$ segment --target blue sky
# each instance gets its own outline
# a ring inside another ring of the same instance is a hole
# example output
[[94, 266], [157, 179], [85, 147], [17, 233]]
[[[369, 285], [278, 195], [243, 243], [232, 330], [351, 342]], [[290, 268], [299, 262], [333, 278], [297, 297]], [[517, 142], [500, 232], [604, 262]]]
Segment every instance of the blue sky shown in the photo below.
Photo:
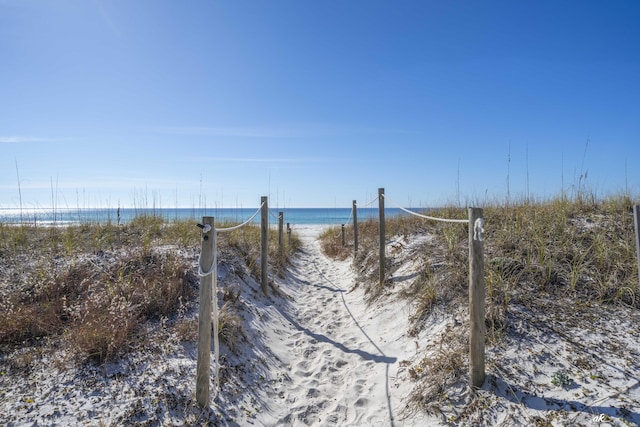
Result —
[[429, 206], [458, 201], [462, 203], [529, 195], [543, 198], [574, 190], [583, 174], [590, 189], [600, 196], [625, 190], [640, 193], [640, 1], [316, 1], [0, 0], [0, 208], [19, 207], [18, 174], [24, 207], [52, 206], [52, 189], [57, 207], [139, 205], [145, 200], [166, 207], [193, 207], [203, 203], [213, 207], [258, 206], [261, 196], [269, 194], [271, 207], [350, 207], [351, 200], [368, 201], [384, 186], [388, 197], [405, 206]]

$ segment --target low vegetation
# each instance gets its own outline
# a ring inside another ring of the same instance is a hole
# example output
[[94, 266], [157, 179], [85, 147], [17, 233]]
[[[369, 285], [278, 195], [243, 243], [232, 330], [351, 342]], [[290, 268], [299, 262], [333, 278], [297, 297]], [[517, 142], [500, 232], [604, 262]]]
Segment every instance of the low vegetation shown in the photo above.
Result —
[[[61, 227], [20, 226], [0, 224], [0, 349], [3, 353], [18, 348], [64, 348], [75, 360], [102, 363], [118, 358], [134, 347], [138, 348], [146, 342], [149, 321], [167, 325], [185, 340], [194, 340], [197, 322], [185, 316], [187, 309], [195, 304], [198, 294], [197, 259], [200, 248], [200, 232], [191, 221], [167, 222], [158, 216], [139, 216], [129, 223], [121, 226], [110, 224], [86, 224]], [[260, 227], [251, 225], [219, 236], [218, 250], [229, 257], [238, 256], [246, 261], [254, 278], [259, 280]], [[232, 350], [236, 347], [235, 339], [242, 335], [235, 304], [242, 290], [221, 287], [220, 336]], [[282, 252], [278, 250], [277, 236], [270, 232], [270, 271], [277, 274], [300, 245], [295, 234]]]
[[[563, 198], [544, 202], [486, 206], [484, 210], [486, 234], [485, 253], [485, 275], [491, 307], [505, 306], [516, 297], [520, 303], [531, 299], [529, 294], [557, 297], [570, 297], [581, 303], [620, 303], [640, 308], [640, 300], [636, 293], [638, 276], [632, 212], [634, 201], [626, 196], [615, 196], [603, 200], [573, 201]], [[413, 250], [413, 257], [421, 266], [418, 278], [408, 290], [408, 296], [421, 298], [418, 318], [428, 314], [432, 307], [447, 304], [454, 298], [466, 297], [468, 270], [468, 225], [433, 222], [409, 216], [387, 219], [387, 239], [394, 238], [387, 250], [387, 275], [381, 287], [378, 275], [378, 224], [373, 219], [359, 224], [359, 249], [354, 259], [356, 268], [360, 271], [359, 284], [366, 287], [372, 298], [378, 297], [394, 283], [389, 279], [397, 267], [392, 255], [410, 236], [423, 235], [434, 236]], [[344, 247], [335, 236], [336, 230], [327, 230], [322, 237], [323, 250], [330, 256], [343, 259], [353, 255], [352, 226], [346, 231], [351, 239]], [[429, 212], [432, 216], [463, 219], [467, 216], [464, 209], [447, 208]]]
[[[252, 227], [244, 227], [234, 231], [228, 235], [222, 234], [223, 238], [228, 237], [227, 244], [242, 254], [246, 264], [254, 277], [260, 278], [260, 260], [261, 256], [260, 235], [260, 227], [250, 226]], [[288, 264], [290, 257], [301, 248], [301, 243], [297, 235], [291, 234], [290, 239], [285, 235], [283, 239], [283, 250], [280, 252], [278, 242], [277, 233], [270, 232], [268, 249], [269, 253], [269, 260], [274, 274], [281, 275]]]
[[[622, 305], [640, 308], [640, 297], [637, 293], [638, 277], [632, 206], [639, 202], [626, 195], [618, 195], [599, 200], [595, 197], [561, 198], [547, 201], [484, 205], [485, 231], [486, 328], [488, 346], [499, 345], [509, 331], [509, 325], [517, 317], [521, 320], [528, 314], [543, 313], [549, 317], [569, 323], [574, 316], [584, 319], [584, 313], [596, 305]], [[410, 333], [417, 334], [432, 313], [448, 313], [462, 320], [468, 297], [468, 230], [466, 224], [437, 223], [414, 217], [402, 216], [387, 220], [387, 275], [381, 283], [378, 273], [378, 225], [376, 220], [359, 224], [359, 249], [354, 258], [354, 265], [358, 272], [358, 286], [363, 286], [371, 300], [393, 294], [413, 301], [415, 310]], [[466, 353], [467, 329], [448, 328], [439, 350], [411, 367], [411, 377], [419, 383], [413, 398], [414, 404], [433, 412], [448, 401], [453, 389], [467, 382], [467, 361], [460, 354]], [[397, 285], [392, 277], [401, 263], [393, 257], [419, 236], [423, 236], [418, 245], [411, 246], [408, 257], [418, 266], [416, 276], [407, 284]], [[328, 230], [323, 237], [323, 248], [330, 257], [343, 258], [353, 255], [353, 231], [349, 226], [346, 247], [335, 236], [338, 230]], [[428, 212], [429, 215], [446, 218], [467, 218], [466, 209], [446, 208]]]

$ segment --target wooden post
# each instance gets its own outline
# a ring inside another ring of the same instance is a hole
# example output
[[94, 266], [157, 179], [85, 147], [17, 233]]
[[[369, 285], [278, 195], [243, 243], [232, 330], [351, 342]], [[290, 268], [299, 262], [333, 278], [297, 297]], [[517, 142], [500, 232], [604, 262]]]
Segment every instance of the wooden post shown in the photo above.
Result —
[[291, 230], [290, 223], [287, 223], [287, 229], [288, 241], [288, 245], [291, 246]]
[[[196, 398], [198, 405], [202, 408], [209, 407], [210, 371], [211, 339], [211, 327], [212, 295], [213, 275], [210, 274], [200, 278], [199, 301], [198, 330], [198, 351], [196, 385]], [[214, 217], [203, 217], [203, 225], [209, 225], [210, 227], [207, 231], [202, 233], [202, 244], [199, 270], [206, 272], [212, 269], [215, 271], [214, 259], [215, 245]]]
[[384, 195], [384, 188], [378, 188], [379, 214], [379, 265], [380, 285], [384, 285], [385, 277], [385, 248], [386, 244], [385, 233], [385, 215], [384, 208], [385, 210]]
[[353, 208], [352, 206], [353, 212], [353, 216], [354, 236], [354, 254], [357, 252], [358, 248], [358, 232], [357, 211], [357, 205], [356, 200], [353, 200]]
[[342, 245], [344, 248], [345, 244], [345, 224], [342, 224], [341, 227], [341, 233]]
[[282, 211], [280, 211], [278, 215], [278, 238], [279, 252], [282, 253], [283, 251], [283, 237], [284, 215]]
[[640, 285], [640, 206], [635, 204], [633, 208], [634, 218], [634, 224], [636, 236], [636, 248], [638, 263], [639, 287]]
[[269, 213], [268, 202], [268, 197], [264, 195], [261, 199], [262, 208], [261, 209], [261, 286], [264, 294], [267, 295], [268, 287], [268, 230], [269, 226], [268, 217]]
[[469, 364], [470, 385], [477, 388], [482, 387], [485, 379], [485, 286], [484, 274], [483, 210], [479, 208], [469, 208], [469, 303], [470, 325]]

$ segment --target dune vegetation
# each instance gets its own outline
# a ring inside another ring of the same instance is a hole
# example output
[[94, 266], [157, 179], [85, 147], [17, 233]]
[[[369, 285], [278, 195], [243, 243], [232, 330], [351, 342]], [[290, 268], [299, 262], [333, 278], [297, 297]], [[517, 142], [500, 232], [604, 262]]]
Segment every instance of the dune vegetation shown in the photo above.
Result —
[[[149, 337], [144, 326], [149, 322], [162, 322], [193, 339], [197, 322], [185, 320], [183, 315], [198, 297], [197, 257], [200, 250], [200, 232], [192, 221], [168, 221], [158, 216], [138, 216], [129, 223], [122, 225], [90, 223], [63, 227], [0, 224], [0, 307], [3, 315], [0, 324], [0, 348], [6, 351], [20, 347], [31, 348], [36, 352], [62, 347], [76, 360], [103, 363], [121, 356], [132, 348], [140, 348]], [[252, 274], [259, 279], [260, 235], [259, 226], [250, 226], [220, 236], [218, 243], [222, 259], [238, 254], [246, 262]], [[296, 250], [297, 239], [295, 235], [282, 253], [278, 251], [276, 234], [271, 232], [269, 246], [271, 271], [277, 274]], [[228, 308], [221, 312], [220, 324], [231, 325], [232, 310]], [[25, 356], [18, 364], [24, 365], [33, 356]], [[232, 338], [222, 327], [221, 338]]]
[[[606, 331], [595, 331], [605, 312], [608, 319], [618, 306], [633, 310], [640, 308], [640, 300], [633, 214], [633, 205], [640, 201], [624, 194], [599, 199], [595, 197], [557, 198], [550, 200], [484, 204], [485, 227], [486, 339], [488, 352], [497, 354], [489, 358], [489, 371], [502, 372], [514, 369], [499, 357], [512, 345], [522, 340], [521, 333], [529, 326], [577, 345], [568, 331], [592, 331], [596, 337]], [[393, 298], [405, 299], [412, 307], [410, 334], [417, 335], [443, 313], [456, 319], [445, 330], [435, 352], [425, 356], [409, 368], [412, 379], [416, 382], [410, 406], [441, 414], [445, 407], [456, 407], [454, 395], [460, 397], [468, 380], [467, 364], [468, 328], [464, 314], [468, 305], [468, 230], [466, 224], [452, 224], [429, 221], [411, 215], [386, 220], [386, 277], [380, 281], [378, 265], [378, 222], [373, 219], [358, 225], [359, 248], [354, 256], [352, 225], [346, 228], [346, 245], [336, 236], [338, 229], [327, 230], [321, 238], [325, 254], [338, 259], [352, 257], [358, 276], [356, 286], [363, 287], [370, 302]], [[454, 207], [429, 210], [429, 216], [463, 219], [467, 217], [466, 209]], [[582, 356], [576, 355], [577, 371], [586, 366], [593, 368], [599, 364], [597, 355], [587, 351]], [[404, 282], [396, 279], [398, 269], [407, 263], [409, 258], [415, 267], [413, 280]], [[453, 420], [462, 419], [478, 400], [464, 398], [461, 412], [447, 415]], [[558, 375], [565, 375], [564, 371], [554, 374], [552, 386]]]

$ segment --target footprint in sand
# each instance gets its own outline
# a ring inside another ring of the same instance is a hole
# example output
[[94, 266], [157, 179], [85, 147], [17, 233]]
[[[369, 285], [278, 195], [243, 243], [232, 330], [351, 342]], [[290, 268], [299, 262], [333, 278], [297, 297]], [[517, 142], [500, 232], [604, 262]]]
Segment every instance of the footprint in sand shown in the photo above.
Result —
[[360, 395], [363, 393], [364, 386], [366, 382], [365, 380], [360, 379], [358, 380], [357, 380], [353, 387], [355, 394]]
[[306, 358], [308, 358], [318, 351], [317, 347], [313, 346], [309, 348], [305, 350], [304, 349], [303, 356]]
[[293, 374], [296, 376], [306, 378], [310, 377], [312, 374], [312, 372], [308, 371], [297, 371]]
[[290, 284], [290, 292], [295, 303], [291, 305], [289, 314], [292, 318], [285, 316], [291, 325], [290, 335], [286, 338], [286, 330], [280, 334], [285, 341], [287, 350], [283, 358], [287, 360], [291, 369], [291, 380], [276, 392], [284, 389], [286, 393], [273, 396], [273, 418], [265, 417], [266, 425], [292, 425], [380, 425], [380, 422], [367, 422], [368, 412], [383, 413], [384, 417], [388, 413], [380, 409], [377, 394], [371, 394], [379, 385], [378, 365], [370, 360], [361, 359], [355, 354], [357, 350], [367, 351], [369, 343], [362, 338], [362, 330], [353, 323], [353, 315], [345, 310], [348, 299], [347, 293], [329, 292], [331, 288], [349, 288], [348, 280], [350, 276], [344, 269], [329, 263], [321, 253], [318, 244], [305, 240], [306, 247], [311, 246], [299, 262], [298, 280]]
[[312, 372], [308, 370], [308, 363], [305, 361], [303, 361], [296, 364], [296, 368], [294, 372], [293, 373], [294, 376], [299, 377], [306, 378], [311, 376]]
[[369, 403], [369, 401], [367, 398], [361, 397], [358, 399], [357, 399], [354, 405], [355, 407], [360, 408], [367, 407]]
[[308, 397], [306, 398], [317, 398], [321, 394], [320, 390], [314, 388], [310, 388], [312, 389], [309, 389], [306, 396]]
[[344, 360], [339, 360], [336, 362], [336, 366], [339, 368], [343, 368], [342, 367], [348, 364], [348, 362]]
[[315, 379], [312, 379], [303, 383], [303, 389], [314, 389], [318, 387], [319, 385], [319, 381]]

